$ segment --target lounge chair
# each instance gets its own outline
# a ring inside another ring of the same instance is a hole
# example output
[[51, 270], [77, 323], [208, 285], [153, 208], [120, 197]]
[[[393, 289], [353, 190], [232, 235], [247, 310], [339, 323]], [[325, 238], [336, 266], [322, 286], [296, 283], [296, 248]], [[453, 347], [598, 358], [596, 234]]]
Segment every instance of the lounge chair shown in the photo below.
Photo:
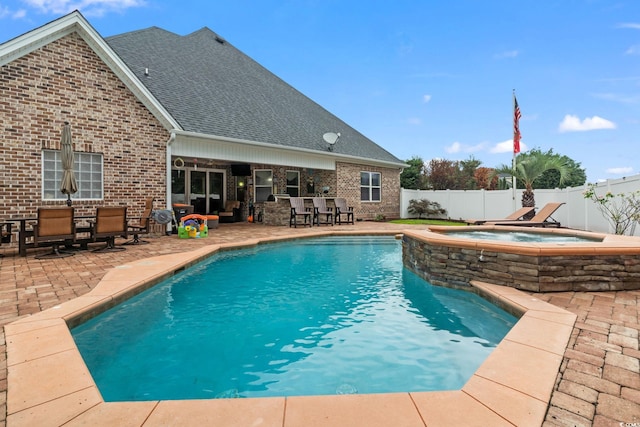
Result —
[[506, 222], [519, 220], [526, 215], [534, 211], [536, 209], [533, 207], [523, 207], [514, 212], [503, 219], [468, 219], [464, 222], [469, 225], [481, 225], [488, 222], [495, 223], [506, 221]]
[[339, 224], [343, 224], [342, 217], [344, 215], [346, 216], [346, 220], [344, 223], [349, 224], [354, 224], [354, 214], [353, 207], [348, 207], [347, 204], [346, 199], [342, 198], [335, 198], [334, 201], [336, 209], [335, 214], [335, 223]]
[[290, 228], [292, 225], [297, 229], [297, 221], [298, 217], [302, 217], [304, 221], [304, 225], [312, 226], [312, 211], [304, 206], [304, 199], [297, 197], [291, 197], [290, 199], [291, 211], [289, 224]]
[[126, 214], [127, 207], [98, 207], [96, 211], [96, 217], [91, 229], [91, 238], [93, 242], [101, 241], [105, 241], [106, 245], [100, 248], [94, 249], [93, 252], [118, 251], [126, 250], [121, 246], [115, 247], [115, 238], [119, 236], [126, 238], [128, 234], [128, 228]]
[[74, 255], [73, 253], [67, 252], [60, 250], [60, 246], [69, 244], [74, 242], [76, 233], [73, 207], [65, 207], [61, 208], [38, 208], [37, 217], [37, 222], [34, 226], [33, 231], [33, 247], [48, 246], [52, 246], [52, 251], [42, 255], [38, 255], [34, 258], [40, 259], [66, 257]]
[[[314, 223], [319, 226], [321, 223], [333, 226], [333, 212], [332, 208], [328, 208], [326, 204], [326, 199], [321, 197], [315, 197], [312, 199], [314, 207]], [[323, 214], [325, 217], [325, 221], [321, 222], [321, 217]]]
[[534, 217], [529, 220], [517, 221], [505, 221], [485, 223], [485, 225], [515, 226], [536, 227], [561, 227], [561, 223], [552, 218], [553, 213], [561, 206], [566, 203], [562, 202], [554, 202], [552, 203], [548, 203], [542, 208], [539, 211]]
[[126, 245], [146, 244], [150, 241], [146, 241], [139, 238], [139, 234], [149, 234], [150, 230], [153, 208], [154, 197], [148, 197], [145, 203], [145, 207], [143, 213], [141, 217], [137, 218], [137, 223], [128, 223], [128, 231], [133, 234], [133, 239], [123, 244]]

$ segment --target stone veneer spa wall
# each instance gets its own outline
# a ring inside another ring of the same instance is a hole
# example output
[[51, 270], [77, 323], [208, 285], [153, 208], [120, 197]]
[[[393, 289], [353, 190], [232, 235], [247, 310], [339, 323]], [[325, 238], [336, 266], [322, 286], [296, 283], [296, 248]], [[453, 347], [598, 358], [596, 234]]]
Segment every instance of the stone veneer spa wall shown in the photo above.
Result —
[[[407, 231], [403, 238], [403, 261], [405, 266], [434, 285], [467, 286], [472, 279], [534, 292], [573, 291], [604, 291], [640, 289], [640, 238], [627, 236], [617, 236], [583, 232], [575, 230], [537, 230], [535, 232], [577, 234], [592, 237], [601, 237], [603, 241], [584, 243], [548, 244], [542, 243], [515, 243], [447, 237], [446, 232], [460, 227], [432, 227], [424, 231]], [[519, 232], [523, 231], [522, 227], [515, 227]], [[482, 226], [485, 231], [491, 226]], [[501, 232], [508, 229], [500, 226]], [[476, 227], [466, 227], [466, 231]]]

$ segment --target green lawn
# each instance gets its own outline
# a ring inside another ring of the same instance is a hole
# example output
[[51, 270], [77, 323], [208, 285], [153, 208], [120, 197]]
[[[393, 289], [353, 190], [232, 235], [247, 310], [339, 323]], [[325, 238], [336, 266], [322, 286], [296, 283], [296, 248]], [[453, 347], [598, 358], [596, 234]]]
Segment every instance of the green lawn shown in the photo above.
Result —
[[391, 220], [390, 223], [403, 224], [415, 224], [434, 225], [457, 226], [465, 226], [466, 224], [462, 222], [443, 220], [416, 219], [400, 219], [396, 220]]

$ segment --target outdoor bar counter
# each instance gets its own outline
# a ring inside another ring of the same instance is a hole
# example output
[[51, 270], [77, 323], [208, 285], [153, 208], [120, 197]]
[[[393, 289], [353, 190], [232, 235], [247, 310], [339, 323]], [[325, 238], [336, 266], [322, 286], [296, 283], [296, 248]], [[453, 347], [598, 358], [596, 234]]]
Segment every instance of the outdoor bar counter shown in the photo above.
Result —
[[[288, 195], [274, 195], [275, 201], [267, 201], [263, 203], [264, 213], [263, 221], [266, 226], [267, 225], [288, 226], [291, 212], [291, 207]], [[307, 197], [302, 197], [305, 203], [305, 207], [308, 207], [312, 213], [313, 211], [313, 198], [319, 196], [311, 196]], [[334, 197], [323, 197], [327, 202], [327, 207], [332, 209], [335, 213], [335, 208]]]

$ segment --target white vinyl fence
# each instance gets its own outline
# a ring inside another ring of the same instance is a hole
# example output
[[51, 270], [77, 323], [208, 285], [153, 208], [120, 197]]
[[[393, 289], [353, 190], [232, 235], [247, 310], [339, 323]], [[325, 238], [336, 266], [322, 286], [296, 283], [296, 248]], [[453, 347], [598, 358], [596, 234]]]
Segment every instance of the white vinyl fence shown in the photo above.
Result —
[[[447, 211], [446, 217], [453, 219], [497, 219], [505, 217], [521, 207], [522, 190], [518, 189], [515, 193], [511, 190], [415, 190], [401, 189], [400, 212], [402, 218], [411, 218], [417, 216], [407, 213], [410, 200], [426, 199], [430, 201], [437, 202]], [[562, 189], [540, 189], [534, 190], [535, 199], [537, 209], [549, 202], [565, 202], [552, 217], [566, 227], [583, 230], [611, 233], [613, 229], [606, 218], [600, 212], [593, 201], [583, 198], [588, 185]], [[628, 194], [640, 189], [640, 175], [598, 183], [596, 192], [600, 197], [608, 192], [614, 194]], [[635, 235], [640, 235], [640, 227], [636, 227]]]

